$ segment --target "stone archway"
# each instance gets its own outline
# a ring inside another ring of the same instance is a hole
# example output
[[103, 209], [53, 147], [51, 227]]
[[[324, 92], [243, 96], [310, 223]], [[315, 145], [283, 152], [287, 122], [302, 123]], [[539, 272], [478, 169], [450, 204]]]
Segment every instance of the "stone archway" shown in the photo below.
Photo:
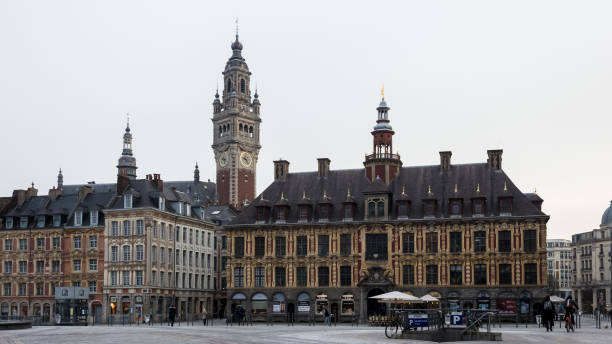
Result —
[[395, 286], [395, 285], [389, 276], [390, 271], [386, 271], [381, 267], [369, 267], [367, 272], [363, 273], [363, 277], [358, 284], [360, 288], [359, 311], [359, 321], [363, 323], [367, 322], [367, 315], [376, 314], [386, 314], [386, 305], [379, 303], [375, 300], [369, 298], [369, 297], [391, 291]]
[[375, 288], [370, 290], [367, 294], [367, 308], [366, 313], [368, 317], [374, 315], [386, 315], [386, 304], [378, 302], [378, 299], [372, 299], [371, 297], [386, 293], [385, 291], [379, 288]]

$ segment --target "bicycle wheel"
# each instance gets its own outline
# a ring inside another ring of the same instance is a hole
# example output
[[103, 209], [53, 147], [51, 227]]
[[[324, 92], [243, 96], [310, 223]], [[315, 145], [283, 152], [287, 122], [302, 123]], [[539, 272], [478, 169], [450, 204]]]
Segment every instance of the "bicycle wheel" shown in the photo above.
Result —
[[388, 324], [385, 328], [385, 334], [387, 338], [395, 338], [396, 334], [397, 336], [398, 329], [398, 325], [394, 323], [392, 324]]

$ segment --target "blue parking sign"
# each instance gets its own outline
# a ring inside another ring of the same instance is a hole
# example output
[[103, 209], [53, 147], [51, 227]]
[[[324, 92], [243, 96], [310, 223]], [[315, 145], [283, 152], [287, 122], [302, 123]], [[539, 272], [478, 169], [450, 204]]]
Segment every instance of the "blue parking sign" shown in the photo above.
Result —
[[411, 327], [427, 327], [428, 325], [428, 316], [425, 314], [417, 314], [415, 315], [409, 315], [408, 320], [408, 326]]
[[452, 312], [450, 317], [450, 321], [451, 325], [461, 325], [462, 323], [462, 312]]

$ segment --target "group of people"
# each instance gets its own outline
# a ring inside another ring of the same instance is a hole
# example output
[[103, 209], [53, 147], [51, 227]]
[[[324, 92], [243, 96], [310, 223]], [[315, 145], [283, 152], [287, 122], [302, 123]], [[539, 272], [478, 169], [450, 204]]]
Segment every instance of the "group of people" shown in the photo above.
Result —
[[245, 310], [241, 305], [237, 305], [235, 309], [234, 310], [232, 317], [232, 322], [237, 323], [240, 325], [246, 322], [246, 314]]
[[[568, 296], [563, 304], [564, 312], [565, 327], [567, 331], [574, 331], [575, 318], [575, 314], [579, 308], [571, 296]], [[547, 331], [547, 332], [551, 331], [552, 332], [554, 328], [554, 321], [557, 315], [555, 307], [549, 295], [544, 300], [543, 309], [542, 320]]]

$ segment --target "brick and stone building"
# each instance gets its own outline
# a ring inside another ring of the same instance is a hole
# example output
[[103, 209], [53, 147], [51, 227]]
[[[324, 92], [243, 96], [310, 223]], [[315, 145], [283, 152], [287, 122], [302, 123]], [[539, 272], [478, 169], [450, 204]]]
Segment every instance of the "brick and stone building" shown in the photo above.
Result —
[[609, 310], [611, 307], [611, 288], [612, 284], [611, 273], [612, 267], [610, 261], [612, 257], [612, 205], [607, 208], [602, 216], [600, 227], [591, 231], [573, 235], [571, 244], [572, 256], [572, 294], [581, 310], [588, 312], [596, 308]]
[[299, 321], [313, 315], [318, 316], [324, 305], [344, 321], [356, 317], [364, 321], [367, 315], [385, 313], [384, 305], [373, 301], [368, 297], [392, 290], [402, 290], [418, 296], [430, 294], [440, 298], [443, 307], [494, 309], [512, 313], [532, 314], [541, 308], [547, 282], [546, 245], [546, 223], [550, 217], [541, 211], [542, 198], [521, 192], [502, 169], [502, 150], [489, 150], [487, 163], [451, 164], [451, 152], [440, 152], [440, 164], [429, 166], [404, 166], [400, 157], [392, 148], [393, 131], [389, 119], [389, 108], [383, 96], [373, 131], [373, 152], [365, 156], [362, 169], [334, 170], [327, 158], [317, 159], [318, 171], [292, 173], [286, 160], [274, 161], [274, 181], [225, 228], [230, 259], [227, 268], [228, 312], [241, 305], [254, 315], [254, 319], [283, 318], [288, 313], [294, 313]]

